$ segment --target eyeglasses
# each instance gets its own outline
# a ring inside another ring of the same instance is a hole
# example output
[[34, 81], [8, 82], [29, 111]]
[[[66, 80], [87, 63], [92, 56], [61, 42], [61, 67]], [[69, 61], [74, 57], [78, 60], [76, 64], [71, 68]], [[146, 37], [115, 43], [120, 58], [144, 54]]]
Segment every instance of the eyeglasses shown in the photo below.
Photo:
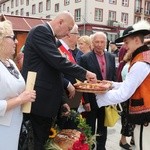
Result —
[[72, 34], [79, 35], [79, 33], [69, 33]]
[[5, 36], [5, 38], [11, 38], [14, 42], [16, 40], [16, 36], [14, 35], [10, 36]]

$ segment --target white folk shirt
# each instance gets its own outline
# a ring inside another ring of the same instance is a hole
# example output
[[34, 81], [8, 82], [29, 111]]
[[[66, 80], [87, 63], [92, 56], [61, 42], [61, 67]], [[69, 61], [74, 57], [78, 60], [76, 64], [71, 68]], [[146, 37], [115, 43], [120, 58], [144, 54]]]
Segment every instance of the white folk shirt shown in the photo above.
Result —
[[113, 82], [113, 89], [109, 91], [106, 93], [102, 94], [98, 94], [96, 95], [97, 103], [99, 107], [115, 104], [123, 102], [129, 99], [134, 93], [139, 86], [144, 80], [150, 72], [150, 65], [144, 62], [136, 62], [130, 69], [129, 73], [127, 74], [126, 79], [122, 82]]

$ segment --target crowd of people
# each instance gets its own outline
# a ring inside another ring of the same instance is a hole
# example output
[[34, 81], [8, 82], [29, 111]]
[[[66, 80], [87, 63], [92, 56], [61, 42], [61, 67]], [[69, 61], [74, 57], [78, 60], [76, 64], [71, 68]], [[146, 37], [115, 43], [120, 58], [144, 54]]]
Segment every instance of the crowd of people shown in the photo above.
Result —
[[[11, 22], [7, 20], [0, 22], [0, 71], [0, 133], [0, 149], [9, 150], [18, 150], [20, 130], [23, 119], [30, 120], [33, 132], [34, 142], [34, 150], [43, 150], [46, 142], [49, 136], [49, 131], [57, 117], [60, 128], [76, 128], [73, 123], [68, 121], [65, 117], [71, 109], [77, 110], [81, 104], [85, 111], [82, 115], [86, 118], [86, 122], [91, 128], [92, 134], [96, 135], [96, 143], [92, 149], [101, 150], [106, 150], [107, 134], [107, 128], [104, 124], [105, 116], [105, 107], [109, 105], [121, 103], [123, 110], [121, 117], [122, 128], [120, 130], [121, 137], [118, 143], [123, 149], [132, 149], [131, 144], [136, 145], [136, 150], [148, 150], [149, 146], [148, 139], [150, 116], [150, 111], [149, 92], [150, 88], [149, 84], [150, 76], [150, 48], [144, 42], [144, 36], [150, 34], [150, 24], [145, 21], [141, 21], [125, 29], [122, 36], [114, 41], [108, 43], [108, 38], [106, 33], [101, 31], [88, 36], [88, 35], [79, 36], [78, 25], [75, 23], [73, 15], [69, 12], [65, 11], [59, 14], [52, 20], [44, 24], [33, 27], [29, 32], [22, 50], [14, 60], [13, 57], [18, 42], [14, 34]], [[98, 80], [108, 80], [112, 82], [112, 89], [104, 94], [84, 93], [77, 93], [73, 84], [79, 80], [83, 82], [86, 80], [90, 83], [97, 83]], [[27, 77], [28, 71], [32, 71], [37, 72], [37, 75], [34, 90], [25, 90], [25, 84]], [[21, 110], [21, 105], [28, 102], [33, 102], [30, 114], [23, 114]], [[124, 42], [121, 48], [118, 48], [116, 43]], [[77, 99], [77, 104], [72, 106], [70, 102]], [[127, 143], [126, 137], [131, 136], [131, 143]], [[64, 117], [60, 114], [63, 113]]]

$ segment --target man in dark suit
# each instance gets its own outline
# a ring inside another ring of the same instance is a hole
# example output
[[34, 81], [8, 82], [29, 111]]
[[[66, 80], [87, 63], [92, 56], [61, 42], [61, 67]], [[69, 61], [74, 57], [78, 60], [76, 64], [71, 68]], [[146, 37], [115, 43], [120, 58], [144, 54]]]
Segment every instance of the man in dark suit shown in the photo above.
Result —
[[[100, 80], [115, 80], [115, 57], [107, 51], [105, 49], [107, 41], [107, 39], [106, 35], [102, 32], [98, 32], [93, 35], [92, 45], [93, 43], [93, 51], [90, 52], [82, 56], [81, 57], [80, 62], [79, 64], [83, 67], [93, 72], [97, 75], [97, 79]], [[83, 94], [84, 100], [85, 102], [84, 107], [86, 111], [85, 115], [87, 120], [87, 123], [92, 127], [92, 131], [94, 135], [95, 133], [95, 128], [98, 135], [99, 133], [99, 136], [97, 136], [97, 150], [103, 150], [107, 149], [105, 147], [107, 136], [107, 129], [104, 125], [105, 112], [105, 108], [104, 107], [98, 108], [96, 101], [96, 99], [95, 94], [85, 93]], [[97, 127], [96, 124], [96, 118], [97, 120]]]
[[[76, 59], [73, 55], [74, 50], [76, 47], [78, 38], [79, 38], [78, 26], [76, 23], [72, 29], [69, 34], [61, 39], [57, 40], [57, 45], [59, 50], [63, 57], [65, 57], [70, 61], [76, 64]], [[68, 103], [71, 109], [73, 109], [77, 110], [78, 106], [79, 106], [82, 94], [82, 93], [77, 92], [75, 91], [75, 87], [72, 85], [75, 84], [77, 82], [76, 78], [67, 74], [64, 74], [64, 88], [67, 95], [70, 100], [69, 99]], [[59, 115], [58, 120], [58, 124], [60, 129], [66, 128], [73, 129], [71, 128], [76, 128], [76, 126], [73, 120], [65, 116]]]
[[[56, 41], [55, 37], [57, 38], [61, 38], [67, 35], [74, 26], [74, 19], [70, 12], [62, 12], [55, 17], [52, 21], [50, 21], [43, 25], [39, 25], [33, 28], [29, 33], [25, 44], [24, 51], [24, 60], [23, 64], [22, 73], [26, 81], [28, 71], [33, 71], [37, 72], [37, 76], [35, 84], [35, 88], [37, 95], [35, 102], [32, 105], [30, 116], [31, 123], [33, 128], [34, 140], [34, 150], [44, 150], [44, 145], [49, 135], [49, 131], [52, 125], [53, 120], [57, 115], [60, 108], [62, 104], [63, 97], [63, 91], [62, 76], [61, 72], [71, 75], [76, 78], [82, 81], [86, 79], [92, 81], [92, 82], [96, 81], [96, 76], [93, 72], [88, 71], [81, 67], [68, 61], [65, 57], [62, 57], [56, 46]], [[67, 108], [68, 110], [68, 105], [64, 104]]]

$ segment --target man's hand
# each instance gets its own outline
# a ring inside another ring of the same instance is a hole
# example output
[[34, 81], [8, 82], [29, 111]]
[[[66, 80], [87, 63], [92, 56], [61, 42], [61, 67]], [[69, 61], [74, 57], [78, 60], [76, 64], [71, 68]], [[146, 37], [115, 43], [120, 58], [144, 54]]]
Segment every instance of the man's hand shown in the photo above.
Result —
[[64, 105], [63, 103], [62, 110], [62, 116], [68, 116], [70, 112], [70, 107], [66, 102]]
[[69, 84], [67, 88], [69, 94], [68, 95], [69, 99], [72, 99], [74, 97], [75, 93], [75, 88], [69, 81]]
[[89, 71], [87, 71], [86, 76], [87, 81], [91, 83], [97, 83], [97, 79], [96, 74]]
[[91, 108], [90, 103], [86, 103], [88, 104], [84, 104], [83, 106], [85, 110], [85, 111], [90, 112], [91, 110]]

